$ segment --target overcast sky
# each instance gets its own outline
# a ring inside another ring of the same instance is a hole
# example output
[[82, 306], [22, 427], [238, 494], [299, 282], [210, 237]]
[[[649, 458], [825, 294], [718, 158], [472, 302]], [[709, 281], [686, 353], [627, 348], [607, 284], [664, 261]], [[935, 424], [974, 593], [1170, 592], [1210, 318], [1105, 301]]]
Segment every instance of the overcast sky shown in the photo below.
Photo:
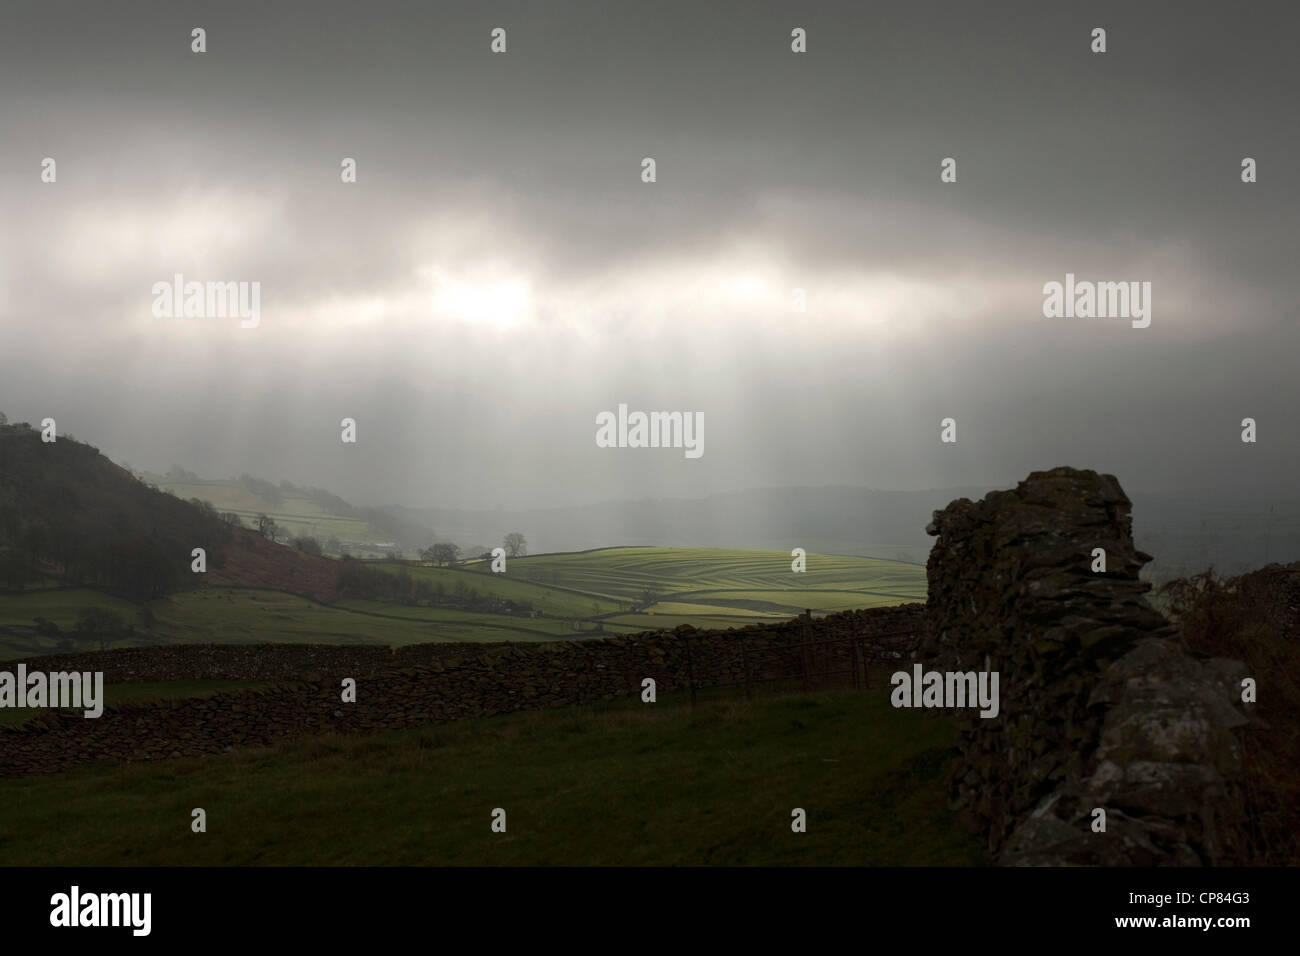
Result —
[[[1115, 473], [1127, 489], [1281, 494], [1300, 470], [1297, 131], [1299, 7], [1292, 3], [561, 3], [6, 3], [0, 36], [0, 408], [16, 421], [46, 418], [135, 468], [186, 467], [210, 478], [245, 473], [327, 487], [358, 503], [518, 508], [792, 485], [860, 485], [896, 489], [1012, 484], [1033, 470], [1065, 463]], [[1127, 319], [1044, 318], [1044, 282], [1084, 280], [1152, 282], [1151, 327], [1137, 330]], [[618, 407], [704, 413], [704, 451], [597, 448], [596, 415]], [[179, 272], [189, 281], [259, 281], [261, 319], [154, 317], [152, 285]], [[957, 419], [957, 444], [940, 443], [940, 419]], [[1258, 420], [1258, 444], [1240, 442], [1242, 418]], [[1259, 182], [1241, 183], [1241, 158], [1257, 159]], [[507, 53], [489, 51], [491, 28], [507, 29]], [[358, 443], [339, 440], [343, 417], [358, 421]], [[792, 28], [807, 29], [807, 53], [790, 52]], [[1107, 29], [1107, 53], [1090, 52], [1092, 28]], [[957, 159], [957, 183], [940, 182], [942, 158]], [[191, 28], [207, 30], [207, 53], [191, 53]], [[340, 182], [342, 158], [356, 158], [357, 183]], [[57, 160], [57, 182], [41, 182], [42, 158]], [[642, 183], [642, 158], [657, 160], [657, 182]], [[791, 310], [793, 288], [807, 289], [807, 312]]]

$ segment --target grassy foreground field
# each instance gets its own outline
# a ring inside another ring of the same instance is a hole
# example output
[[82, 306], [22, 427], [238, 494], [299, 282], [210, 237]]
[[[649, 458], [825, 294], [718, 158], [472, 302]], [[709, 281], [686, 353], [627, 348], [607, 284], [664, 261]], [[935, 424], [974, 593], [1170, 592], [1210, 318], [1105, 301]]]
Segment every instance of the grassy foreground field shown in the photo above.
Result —
[[[809, 554], [806, 573], [793, 573], [788, 552], [725, 549], [637, 547], [509, 559], [506, 574], [492, 574], [481, 561], [452, 569], [381, 562], [369, 566], [427, 581], [448, 597], [471, 592], [535, 609], [537, 617], [435, 606], [348, 599], [328, 604], [270, 588], [203, 587], [148, 602], [153, 622], [125, 643], [225, 643], [282, 642], [406, 644], [427, 641], [536, 641], [588, 635], [595, 630], [616, 634], [688, 624], [705, 629], [787, 619], [811, 607], [816, 614], [925, 599], [925, 568], [880, 559]], [[93, 589], [73, 588], [0, 594], [0, 659], [58, 651], [58, 640], [35, 632], [35, 618], [43, 617], [68, 633], [82, 608], [104, 607], [135, 623], [143, 607]]]
[[[694, 710], [679, 701], [632, 702], [518, 714], [365, 737], [322, 737], [208, 758], [85, 770], [56, 776], [0, 780], [0, 861], [8, 865], [689, 865], [693, 864], [976, 865], [987, 862], [979, 839], [962, 829], [946, 807], [941, 766], [952, 745], [950, 725], [938, 719], [889, 707], [885, 691], [704, 701]], [[807, 833], [791, 832], [791, 811], [798, 806], [807, 812]], [[191, 810], [207, 810], [207, 833], [191, 832]], [[498, 806], [507, 813], [507, 832], [491, 832], [491, 813]]]

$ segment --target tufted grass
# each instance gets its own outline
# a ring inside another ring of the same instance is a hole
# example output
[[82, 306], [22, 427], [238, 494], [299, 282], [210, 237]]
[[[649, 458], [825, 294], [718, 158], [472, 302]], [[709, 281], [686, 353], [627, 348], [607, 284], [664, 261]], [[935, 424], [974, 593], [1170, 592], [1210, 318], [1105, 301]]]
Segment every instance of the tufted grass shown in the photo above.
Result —
[[[883, 690], [757, 698], [704, 699], [694, 710], [680, 698], [647, 705], [638, 701], [515, 714], [368, 736], [325, 736], [206, 758], [84, 769], [56, 776], [0, 780], [0, 862], [10, 865], [976, 865], [987, 863], [980, 838], [965, 831], [947, 809], [942, 766], [951, 752], [951, 725], [922, 712], [892, 709]], [[490, 814], [499, 806], [507, 813], [507, 833], [491, 833]], [[190, 832], [191, 809], [207, 810], [207, 833]], [[791, 833], [791, 810], [807, 810], [807, 833]]]

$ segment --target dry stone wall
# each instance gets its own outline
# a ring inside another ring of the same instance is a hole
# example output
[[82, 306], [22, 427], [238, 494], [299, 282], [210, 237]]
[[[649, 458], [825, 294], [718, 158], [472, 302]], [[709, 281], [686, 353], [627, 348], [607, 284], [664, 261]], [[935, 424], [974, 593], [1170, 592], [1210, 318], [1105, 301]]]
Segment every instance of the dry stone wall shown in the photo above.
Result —
[[[106, 683], [190, 679], [245, 679], [271, 681], [269, 688], [107, 708], [98, 719], [49, 710], [17, 727], [0, 728], [0, 776], [55, 772], [99, 760], [128, 761], [216, 753], [235, 747], [269, 744], [288, 737], [334, 732], [371, 732], [535, 708], [571, 705], [640, 695], [643, 677], [654, 678], [659, 693], [713, 684], [798, 676], [805, 665], [808, 642], [920, 633], [925, 606], [914, 604], [719, 631], [698, 631], [691, 627], [612, 638], [514, 644], [427, 644], [401, 648], [283, 645], [126, 649], [90, 654], [33, 658], [26, 665], [37, 670], [101, 670]], [[848, 665], [851, 643], [823, 645], [820, 665]], [[342, 703], [342, 679], [357, 679], [357, 702]]]
[[[1249, 722], [1238, 706], [1243, 665], [1224, 659], [1198, 660], [1185, 648], [1177, 630], [1146, 602], [1138, 571], [1150, 558], [1132, 545], [1129, 500], [1113, 476], [1066, 468], [1032, 474], [1013, 491], [993, 492], [977, 503], [962, 498], [935, 514], [928, 531], [937, 538], [928, 563], [928, 627], [920, 653], [927, 667], [942, 671], [995, 670], [1000, 676], [1001, 714], [989, 721], [968, 710], [957, 714], [961, 760], [953, 785], [955, 799], [987, 832], [989, 847], [1003, 862], [1023, 864], [1219, 864], [1233, 862], [1242, 819], [1240, 728]], [[1106, 832], [1093, 832], [1094, 809], [1106, 810]], [[1105, 549], [1105, 571], [1094, 570], [1096, 548]]]

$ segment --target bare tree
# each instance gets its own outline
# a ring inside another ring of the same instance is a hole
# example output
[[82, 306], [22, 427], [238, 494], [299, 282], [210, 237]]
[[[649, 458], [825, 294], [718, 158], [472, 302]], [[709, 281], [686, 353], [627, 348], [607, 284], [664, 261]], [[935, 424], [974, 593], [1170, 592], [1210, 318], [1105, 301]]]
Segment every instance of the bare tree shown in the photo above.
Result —
[[523, 534], [517, 531], [508, 533], [503, 540], [503, 545], [509, 557], [518, 557], [527, 554], [527, 543]]
[[257, 515], [255, 523], [258, 533], [269, 540], [275, 540], [276, 535], [278, 528], [274, 520], [262, 512]]

